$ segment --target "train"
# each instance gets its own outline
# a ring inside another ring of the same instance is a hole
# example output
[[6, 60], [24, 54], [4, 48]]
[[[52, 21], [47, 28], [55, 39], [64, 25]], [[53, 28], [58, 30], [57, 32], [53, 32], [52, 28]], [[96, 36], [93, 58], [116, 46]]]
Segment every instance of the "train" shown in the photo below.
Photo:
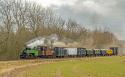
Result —
[[94, 56], [92, 57], [97, 56], [113, 56], [118, 55], [118, 47], [111, 47], [107, 49], [90, 49], [79, 47], [80, 48], [70, 47], [53, 47], [53, 48], [46, 46], [39, 46], [32, 48], [27, 48], [29, 47], [24, 48], [20, 53], [20, 58], [22, 59], [41, 58], [61, 58], [76, 57], [90, 57]]

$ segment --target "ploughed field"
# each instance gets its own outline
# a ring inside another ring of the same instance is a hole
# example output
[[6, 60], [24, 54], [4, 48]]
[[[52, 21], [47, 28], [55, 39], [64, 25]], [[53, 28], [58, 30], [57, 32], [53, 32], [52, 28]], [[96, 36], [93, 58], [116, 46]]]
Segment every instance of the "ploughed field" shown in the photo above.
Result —
[[[30, 60], [22, 61], [21, 65], [19, 62], [21, 62], [21, 61], [13, 63], [12, 61], [12, 66], [10, 65], [5, 64], [4, 67], [5, 69], [8, 65], [8, 68], [12, 68], [14, 66], [18, 66], [27, 65], [28, 63], [31, 64], [38, 63], [42, 63], [34, 66], [32, 66], [32, 65], [28, 67], [26, 67], [20, 70], [21, 69], [17, 69], [18, 72], [14, 72], [11, 74], [16, 74], [11, 77], [15, 77], [13, 76], [18, 77], [125, 77], [125, 56], [119, 57], [121, 56], [111, 56], [109, 57], [94, 57], [80, 58], [66, 59], [62, 59], [55, 61], [51, 62], [51, 60], [47, 60], [41, 61], [42, 59], [37, 60], [33, 60], [29, 61]], [[2, 69], [1, 63], [3, 62], [0, 62], [0, 66]], [[48, 62], [49, 63], [44, 63], [44, 62]], [[52, 60], [54, 60], [53, 58]], [[9, 75], [8, 77], [10, 77]], [[11, 65], [11, 62], [10, 63]], [[19, 70], [21, 71], [18, 71]]]

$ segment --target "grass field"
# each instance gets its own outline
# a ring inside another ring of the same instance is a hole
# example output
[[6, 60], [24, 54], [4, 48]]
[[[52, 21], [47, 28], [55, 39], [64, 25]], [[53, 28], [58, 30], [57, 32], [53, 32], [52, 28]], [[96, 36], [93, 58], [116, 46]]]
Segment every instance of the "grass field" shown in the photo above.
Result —
[[75, 60], [76, 59], [70, 60], [59, 62], [57, 62], [49, 64], [44, 64], [33, 67], [27, 68], [21, 72], [19, 73], [17, 77], [125, 77], [125, 57], [100, 57], [96, 58], [86, 58]]

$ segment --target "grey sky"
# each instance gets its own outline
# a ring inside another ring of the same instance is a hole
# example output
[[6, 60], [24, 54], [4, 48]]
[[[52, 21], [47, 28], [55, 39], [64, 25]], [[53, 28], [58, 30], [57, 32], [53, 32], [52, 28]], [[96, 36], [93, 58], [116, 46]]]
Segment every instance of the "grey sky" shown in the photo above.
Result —
[[[95, 27], [96, 26], [103, 27], [101, 26], [106, 27], [107, 27], [118, 36], [119, 39], [124, 39], [125, 41], [125, 0], [37, 0], [38, 3], [42, 4], [45, 7], [51, 7], [55, 9], [55, 11], [65, 19], [70, 18], [68, 17], [72, 18], [80, 23], [84, 25], [88, 28], [92, 28], [91, 29]], [[36, 0], [32, 0], [32, 1], [36, 1]]]

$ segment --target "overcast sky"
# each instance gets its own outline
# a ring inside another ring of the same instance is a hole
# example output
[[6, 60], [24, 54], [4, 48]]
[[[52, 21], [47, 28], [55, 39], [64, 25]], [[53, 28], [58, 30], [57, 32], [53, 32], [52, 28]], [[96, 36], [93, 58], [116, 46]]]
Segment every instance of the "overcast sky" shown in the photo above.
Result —
[[64, 18], [65, 19], [69, 18], [73, 18], [75, 20], [79, 23], [84, 25], [88, 28], [93, 29], [91, 28], [95, 28], [95, 26], [103, 27], [107, 27], [110, 28], [111, 31], [115, 33], [115, 35], [117, 35], [119, 39], [125, 40], [125, 0], [32, 0], [30, 1], [34, 1], [40, 4], [44, 7], [50, 7], [54, 9], [57, 13], [58, 14]]

